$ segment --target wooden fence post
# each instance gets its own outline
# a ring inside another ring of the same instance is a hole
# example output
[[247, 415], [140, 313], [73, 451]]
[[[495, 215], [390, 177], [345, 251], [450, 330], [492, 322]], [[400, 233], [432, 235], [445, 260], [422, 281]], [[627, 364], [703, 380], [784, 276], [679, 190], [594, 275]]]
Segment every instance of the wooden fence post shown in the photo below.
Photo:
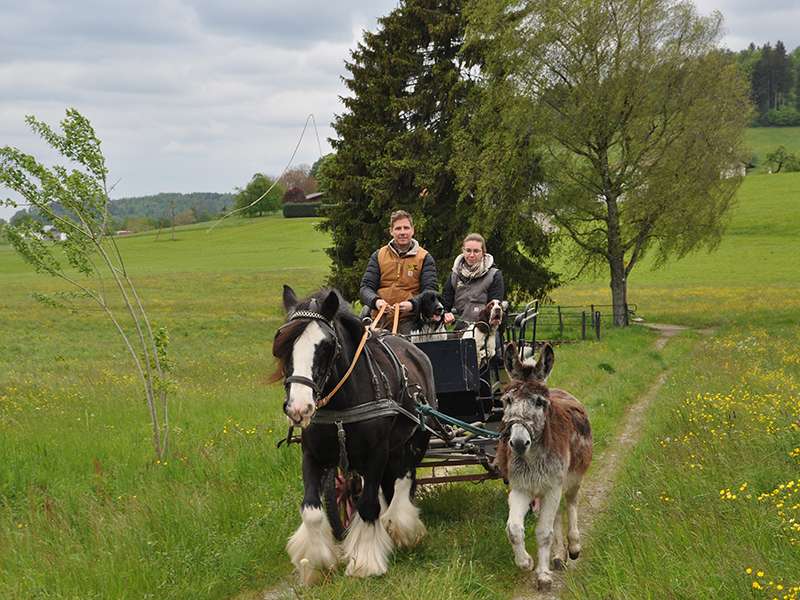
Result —
[[563, 322], [561, 308], [560, 306], [557, 306], [558, 315], [559, 327], [559, 337], [563, 337]]

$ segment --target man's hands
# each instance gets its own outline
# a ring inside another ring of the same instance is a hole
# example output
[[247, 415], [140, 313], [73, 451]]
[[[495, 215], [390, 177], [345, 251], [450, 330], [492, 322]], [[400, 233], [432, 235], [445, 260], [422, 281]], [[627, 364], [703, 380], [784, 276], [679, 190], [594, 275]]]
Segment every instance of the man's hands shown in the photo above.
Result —
[[[401, 313], [407, 313], [413, 311], [413, 304], [409, 301], [403, 301], [397, 305]], [[378, 311], [386, 304], [387, 304], [385, 300], [379, 298], [376, 301], [375, 306]]]
[[444, 323], [447, 325], [452, 324], [450, 323], [454, 322], [455, 318], [454, 314], [451, 312], [448, 312], [444, 313]]

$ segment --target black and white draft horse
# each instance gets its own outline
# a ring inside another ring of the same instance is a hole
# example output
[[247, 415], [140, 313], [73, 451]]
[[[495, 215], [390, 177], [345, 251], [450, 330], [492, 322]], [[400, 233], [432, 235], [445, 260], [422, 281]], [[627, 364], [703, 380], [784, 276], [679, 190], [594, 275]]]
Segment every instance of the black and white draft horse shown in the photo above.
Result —
[[[336, 290], [322, 290], [300, 302], [290, 287], [284, 285], [283, 300], [288, 319], [276, 334], [272, 352], [279, 362], [275, 380], [283, 378], [286, 394], [283, 409], [291, 424], [301, 427], [302, 465], [304, 495], [301, 507], [302, 523], [287, 543], [287, 551], [303, 583], [310, 584], [342, 562], [346, 563], [346, 575], [363, 577], [386, 573], [389, 555], [394, 547], [413, 546], [425, 535], [426, 530], [412, 501], [415, 488], [415, 470], [426, 450], [430, 434], [408, 415], [385, 409], [391, 399], [411, 414], [415, 414], [415, 399], [435, 406], [436, 400], [432, 366], [427, 356], [404, 338], [376, 331], [370, 337], [349, 378], [327, 405], [318, 407], [319, 402], [335, 387], [350, 366], [364, 331], [362, 324]], [[353, 422], [344, 418], [346, 465], [363, 477], [363, 488], [356, 505], [357, 510], [342, 542], [338, 544], [321, 501], [321, 480], [326, 470], [342, 465], [337, 425], [331, 423], [337, 416], [361, 411], [357, 407], [380, 400], [381, 412], [370, 410]]]

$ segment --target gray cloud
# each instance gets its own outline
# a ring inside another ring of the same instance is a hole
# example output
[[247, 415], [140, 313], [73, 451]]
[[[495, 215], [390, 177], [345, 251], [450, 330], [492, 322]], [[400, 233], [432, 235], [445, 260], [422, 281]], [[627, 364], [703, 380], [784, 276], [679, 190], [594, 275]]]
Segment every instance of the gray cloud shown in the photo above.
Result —
[[[0, 145], [10, 144], [42, 156], [51, 157], [24, 124], [24, 116], [31, 113], [54, 125], [64, 116], [65, 107], [74, 106], [91, 119], [103, 143], [113, 181], [122, 178], [113, 196], [139, 195], [164, 191], [228, 191], [247, 182], [256, 170], [278, 175], [287, 162], [309, 112], [316, 116], [323, 152], [330, 150], [326, 138], [335, 135], [329, 124], [342, 107], [338, 96], [347, 93], [340, 79], [346, 72], [343, 64], [366, 28], [375, 29], [377, 19], [398, 5], [398, 0], [277, 1], [231, 0], [227, 2], [163, 0], [61, 2], [56, 0], [0, 1], [0, 23], [4, 24], [0, 45]], [[758, 4], [743, 0], [698, 0], [698, 10], [704, 14], [718, 9], [726, 16], [726, 45], [735, 49], [781, 38], [790, 50], [800, 43], [796, 26], [800, 21], [798, 0], [775, 0]], [[315, 133], [310, 127], [294, 162], [312, 163], [319, 155]], [[14, 213], [0, 208], [0, 218]]]
[[774, 46], [775, 40], [782, 40], [789, 51], [800, 45], [800, 31], [797, 26], [800, 21], [800, 3], [796, 0], [767, 0], [763, 2], [752, 2], [752, 0], [694, 0], [700, 14], [708, 14], [712, 11], [719, 11], [724, 16], [724, 32], [723, 45], [733, 50], [743, 49], [752, 42], [759, 46], [770, 41]]

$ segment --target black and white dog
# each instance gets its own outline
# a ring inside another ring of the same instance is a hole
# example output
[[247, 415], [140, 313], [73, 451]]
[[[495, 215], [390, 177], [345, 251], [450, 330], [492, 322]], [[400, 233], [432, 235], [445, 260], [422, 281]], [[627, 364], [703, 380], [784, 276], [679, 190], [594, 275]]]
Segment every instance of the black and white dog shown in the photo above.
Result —
[[434, 290], [426, 290], [420, 294], [418, 304], [417, 314], [411, 332], [411, 341], [418, 342], [437, 341], [447, 339], [447, 333], [445, 329], [443, 317], [444, 313], [444, 307], [439, 293]]
[[479, 365], [483, 366], [496, 355], [497, 333], [499, 327], [503, 320], [508, 303], [493, 299], [488, 302], [478, 315], [478, 320], [467, 327], [462, 335], [462, 339], [474, 338], [477, 349]]

